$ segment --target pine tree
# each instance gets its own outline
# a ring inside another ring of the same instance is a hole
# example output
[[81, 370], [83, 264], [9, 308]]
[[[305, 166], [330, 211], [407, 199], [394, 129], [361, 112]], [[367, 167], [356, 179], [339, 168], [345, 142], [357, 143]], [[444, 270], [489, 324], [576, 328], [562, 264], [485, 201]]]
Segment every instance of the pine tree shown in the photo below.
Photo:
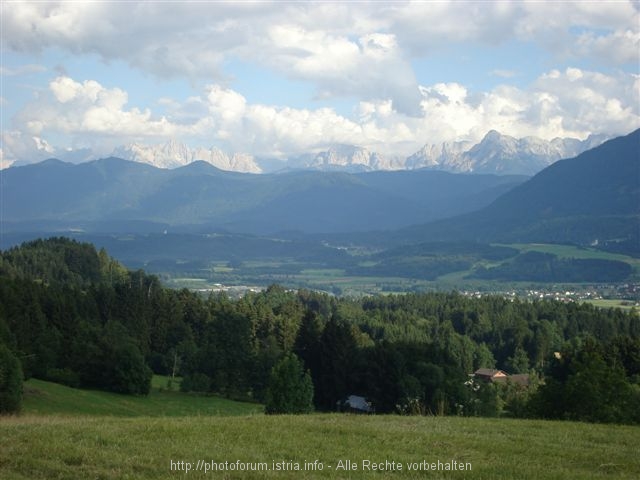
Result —
[[309, 371], [304, 372], [302, 363], [295, 354], [290, 353], [278, 362], [272, 370], [270, 377], [266, 395], [266, 403], [265, 410], [267, 414], [295, 414], [310, 413], [313, 409], [313, 385]]
[[19, 359], [4, 345], [0, 343], [0, 414], [18, 412], [21, 407], [23, 392], [23, 377], [21, 365]]

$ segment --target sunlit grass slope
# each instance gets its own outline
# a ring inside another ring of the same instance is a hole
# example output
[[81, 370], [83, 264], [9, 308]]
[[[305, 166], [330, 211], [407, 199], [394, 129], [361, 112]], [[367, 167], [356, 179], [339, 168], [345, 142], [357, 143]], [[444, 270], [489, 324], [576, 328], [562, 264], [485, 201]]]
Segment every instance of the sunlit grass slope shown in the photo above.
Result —
[[[389, 479], [398, 478], [542, 479], [640, 479], [640, 429], [634, 427], [557, 422], [447, 417], [358, 416], [333, 414], [304, 416], [238, 416], [162, 417], [52, 416], [28, 415], [0, 419], [0, 479], [147, 478], [151, 479], [178, 478], [266, 478], [354, 478]], [[222, 463], [248, 462], [263, 463], [269, 470], [258, 472], [195, 472], [198, 461]], [[453, 461], [470, 463], [471, 471], [409, 471], [406, 465], [425, 461], [429, 464], [440, 462], [444, 465]], [[363, 470], [363, 460], [375, 464], [389, 462], [404, 466], [402, 470], [381, 471]], [[303, 471], [275, 471], [273, 462], [287, 462], [291, 466], [298, 464]], [[305, 464], [317, 460], [324, 470], [304, 470]], [[338, 470], [339, 462], [346, 466], [348, 459], [358, 470]], [[175, 462], [191, 462], [191, 472], [184, 472], [187, 464]]]
[[[195, 396], [167, 390], [167, 378], [156, 377], [149, 397], [136, 397], [75, 389], [32, 379], [26, 383], [26, 397], [22, 416], [0, 417], [0, 479], [110, 479], [133, 478], [137, 479], [192, 478], [238, 479], [409, 478], [528, 479], [640, 479], [640, 428], [636, 427], [565, 422], [447, 417], [362, 416], [343, 414], [316, 414], [304, 416], [264, 416], [260, 405], [242, 403], [211, 396]], [[440, 471], [408, 470], [409, 464], [453, 466], [470, 463], [471, 470]], [[209, 468], [212, 462], [237, 466], [235, 470], [204, 472], [204, 461]], [[254, 472], [236, 470], [248, 462], [268, 469]], [[386, 470], [372, 470], [374, 463]], [[304, 465], [315, 462], [313, 469]], [[289, 470], [275, 470], [278, 465]]]
[[[217, 398], [155, 392], [148, 398], [122, 400], [100, 392], [64, 390], [62, 397], [44, 407], [47, 394], [51, 400], [60, 397], [60, 386], [30, 381], [29, 388], [40, 388], [43, 396], [36, 401], [30, 393], [23, 415], [14, 417], [0, 417], [0, 479], [69, 479], [86, 478], [109, 479], [134, 478], [149, 479], [178, 478], [257, 479], [392, 478], [549, 479], [640, 479], [640, 427], [544, 421], [443, 417], [364, 416], [343, 414], [318, 414], [302, 416], [268, 416], [255, 414], [257, 406], [238, 405], [234, 408]], [[471, 470], [417, 471], [407, 469], [410, 464], [422, 465], [470, 465]], [[201, 470], [205, 465], [228, 463], [228, 470], [215, 472], [195, 471], [199, 461]], [[267, 470], [254, 472], [237, 470], [248, 464], [260, 465]], [[378, 465], [386, 471], [366, 469]], [[314, 469], [304, 466], [315, 461]], [[45, 411], [61, 413], [44, 415]], [[275, 470], [278, 465], [288, 470]]]
[[25, 382], [25, 396], [23, 410], [26, 414], [99, 415], [124, 416], [187, 416], [210, 415], [245, 415], [263, 412], [263, 406], [256, 404], [238, 402], [215, 396], [194, 395], [177, 392], [174, 384], [173, 390], [167, 390], [166, 378], [154, 377], [150, 394], [144, 397], [89, 390], [71, 388], [57, 384], [33, 379]]

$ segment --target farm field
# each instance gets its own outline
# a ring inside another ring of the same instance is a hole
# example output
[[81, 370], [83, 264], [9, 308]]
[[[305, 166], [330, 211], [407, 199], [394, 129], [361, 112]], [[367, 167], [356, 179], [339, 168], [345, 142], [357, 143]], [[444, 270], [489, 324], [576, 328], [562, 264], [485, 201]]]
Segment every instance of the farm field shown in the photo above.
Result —
[[[365, 255], [352, 256], [344, 268], [336, 268], [335, 264], [320, 265], [316, 262], [307, 263], [290, 259], [272, 259], [268, 261], [247, 261], [234, 268], [217, 265], [190, 272], [188, 277], [184, 272], [173, 271], [161, 274], [167, 284], [174, 288], [190, 288], [201, 289], [216, 288], [217, 284], [230, 285], [265, 286], [274, 283], [293, 288], [306, 288], [329, 292], [339, 295], [351, 296], [418, 291], [429, 291], [472, 290], [496, 292], [512, 290], [533, 289], [543, 290], [557, 287], [561, 290], [575, 290], [596, 282], [571, 282], [509, 281], [472, 277], [477, 267], [491, 268], [510, 263], [514, 258], [498, 259], [483, 258], [481, 252], [474, 252], [470, 246], [469, 253], [473, 258], [467, 269], [446, 271], [432, 279], [420, 278], [419, 271], [404, 272], [396, 269], [395, 275], [379, 275], [367, 271], [369, 267], [374, 267], [380, 262]], [[570, 245], [532, 244], [496, 244], [492, 246], [512, 248], [515, 255], [536, 252], [554, 255], [560, 259], [600, 260], [619, 261], [630, 265], [633, 271], [630, 281], [640, 278], [640, 259], [625, 255], [611, 253], [595, 249]], [[422, 271], [428, 275], [432, 256], [428, 254], [423, 258], [417, 257], [411, 261], [398, 257], [397, 262], [419, 266], [425, 261]], [[445, 252], [441, 254], [434, 250], [436, 257], [454, 259], [455, 255]], [[355, 264], [360, 270], [351, 271]]]
[[640, 268], [640, 259], [627, 255], [612, 253], [593, 248], [577, 247], [579, 246], [556, 244], [544, 244], [532, 243], [530, 244], [506, 244], [501, 246], [516, 248], [522, 253], [533, 251], [552, 254], [562, 258], [595, 259], [616, 260], [628, 263], [637, 270]]
[[[153, 479], [186, 478], [251, 479], [289, 478], [294, 479], [357, 478], [580, 479], [602, 478], [635, 479], [640, 477], [640, 427], [550, 421], [451, 417], [414, 417], [391, 415], [365, 416], [342, 414], [316, 414], [297, 416], [269, 416], [258, 414], [262, 407], [211, 397], [199, 397], [154, 389], [148, 398], [133, 397], [71, 389], [54, 384], [29, 380], [23, 415], [0, 417], [0, 479], [146, 478]], [[224, 471], [203, 471], [213, 463], [228, 469]], [[409, 470], [409, 466], [437, 468], [441, 470]], [[171, 394], [175, 397], [173, 406], [164, 405]], [[41, 398], [33, 394], [35, 389], [41, 392]], [[48, 397], [46, 410], [42, 397]], [[252, 467], [263, 469], [259, 471], [248, 471]]]
[[613, 299], [598, 299], [596, 300], [587, 300], [586, 303], [589, 303], [597, 307], [604, 308], [619, 308], [626, 311], [630, 311], [635, 308], [640, 315], [640, 312], [633, 302], [619, 300]]

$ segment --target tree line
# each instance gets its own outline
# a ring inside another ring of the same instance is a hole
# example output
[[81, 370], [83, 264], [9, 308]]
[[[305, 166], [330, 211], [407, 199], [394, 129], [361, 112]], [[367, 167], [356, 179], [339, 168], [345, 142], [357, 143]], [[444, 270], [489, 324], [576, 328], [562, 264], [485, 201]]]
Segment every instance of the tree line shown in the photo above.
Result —
[[[186, 290], [165, 289], [157, 278], [140, 271], [128, 271], [103, 250], [97, 251], [92, 245], [62, 238], [33, 241], [0, 254], [0, 379], [2, 396], [18, 389], [17, 376], [42, 378], [73, 386], [144, 395], [149, 392], [151, 375], [179, 373], [185, 391], [212, 392], [238, 399], [266, 402], [267, 410], [277, 414], [293, 395], [313, 405], [291, 407], [289, 411], [335, 410], [337, 402], [352, 394], [363, 395], [374, 404], [377, 412], [527, 416], [630, 423], [640, 423], [640, 319], [636, 313], [547, 300], [530, 302], [493, 296], [469, 298], [457, 293], [432, 293], [346, 298], [306, 290], [290, 291], [276, 285], [234, 301], [219, 293], [206, 296]], [[500, 385], [474, 382], [468, 375], [479, 368], [499, 368], [511, 373], [530, 373], [531, 386], [524, 389], [508, 382]], [[16, 409], [5, 405], [0, 395], [0, 410]]]

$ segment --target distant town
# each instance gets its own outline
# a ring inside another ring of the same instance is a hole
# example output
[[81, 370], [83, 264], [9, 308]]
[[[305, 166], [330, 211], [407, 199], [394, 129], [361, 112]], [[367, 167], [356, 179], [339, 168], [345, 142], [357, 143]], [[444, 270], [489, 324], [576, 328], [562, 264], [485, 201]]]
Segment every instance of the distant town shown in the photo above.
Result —
[[[547, 288], [540, 287], [527, 289], [514, 289], [490, 291], [464, 290], [460, 292], [464, 296], [472, 298], [481, 298], [490, 295], [498, 295], [506, 298], [534, 300], [554, 300], [566, 303], [576, 302], [581, 303], [591, 303], [602, 308], [618, 307], [626, 309], [635, 308], [640, 308], [640, 283], [625, 283], [623, 284], [608, 284], [586, 285], [578, 287], [574, 286], [551, 286]], [[214, 293], [223, 293], [232, 298], [238, 298], [250, 293], [265, 291], [266, 286], [250, 285], [226, 285], [218, 283], [206, 288], [198, 288], [193, 290], [203, 294]]]

